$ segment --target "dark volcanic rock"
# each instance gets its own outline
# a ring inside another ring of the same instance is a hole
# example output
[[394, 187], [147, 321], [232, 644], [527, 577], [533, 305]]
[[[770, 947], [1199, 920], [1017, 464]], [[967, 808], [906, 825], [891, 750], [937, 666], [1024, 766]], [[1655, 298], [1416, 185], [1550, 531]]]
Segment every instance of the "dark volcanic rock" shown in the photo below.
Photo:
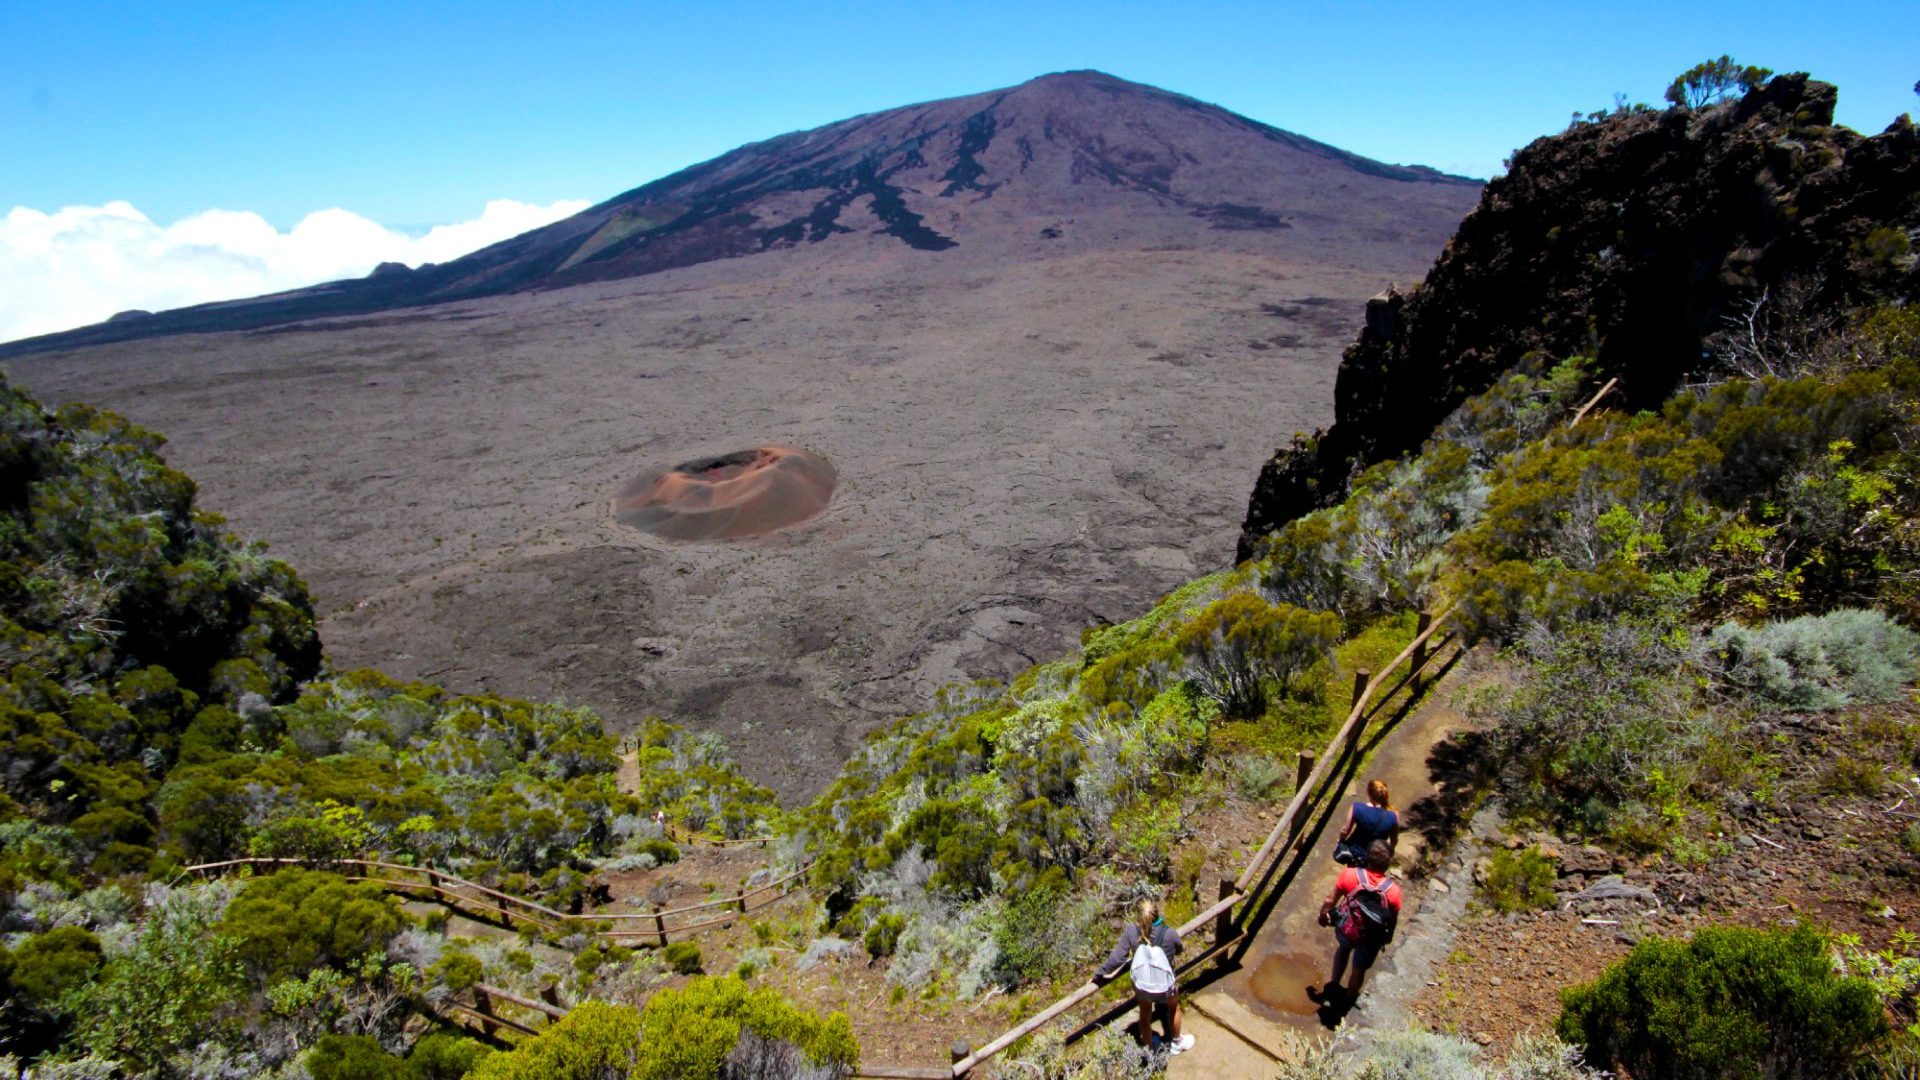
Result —
[[1336, 385], [1336, 421], [1329, 431], [1276, 453], [1261, 472], [1243, 527], [1238, 556], [1252, 557], [1260, 540], [1291, 519], [1339, 499], [1356, 470], [1417, 448], [1448, 413], [1532, 353], [1593, 356], [1601, 377], [1618, 376], [1628, 406], [1654, 406], [1708, 359], [1715, 335], [1762, 292], [1797, 295], [1808, 309], [1836, 311], [1870, 299], [1911, 297], [1920, 283], [1912, 259], [1877, 258], [1866, 238], [1877, 230], [1920, 231], [1920, 134], [1906, 116], [1871, 139], [1832, 124], [1835, 88], [1789, 74], [1724, 107], [1620, 116], [1540, 139], [1515, 154], [1508, 174], [1491, 182], [1421, 287], [1380, 297], [1369, 305], [1365, 328], [1346, 352]]
[[964, 246], [986, 255], [1014, 257], [1068, 220], [1073, 241], [1133, 248], [1190, 242], [1195, 216], [1219, 230], [1283, 233], [1302, 250], [1339, 251], [1351, 265], [1369, 265], [1380, 247], [1441, 242], [1476, 197], [1479, 183], [1426, 169], [1381, 164], [1189, 98], [1089, 71], [1048, 75], [1009, 89], [884, 111], [749, 145], [613, 198], [572, 217], [445, 264], [405, 269], [388, 263], [366, 277], [268, 296], [163, 312], [134, 326], [110, 323], [0, 346], [0, 355], [15, 355], [165, 334], [243, 329], [631, 277], [784, 248], [819, 245], [859, 232], [891, 238], [907, 253], [933, 256]]

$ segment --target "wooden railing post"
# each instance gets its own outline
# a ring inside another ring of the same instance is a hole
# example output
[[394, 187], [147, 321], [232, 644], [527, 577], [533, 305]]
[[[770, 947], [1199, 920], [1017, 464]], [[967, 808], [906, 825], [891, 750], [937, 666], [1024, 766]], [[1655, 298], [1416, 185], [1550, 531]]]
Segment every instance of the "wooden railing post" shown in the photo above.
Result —
[[476, 1004], [475, 1011], [480, 1014], [482, 1018], [481, 1022], [483, 1034], [491, 1037], [495, 1035], [500, 1025], [494, 1020], [495, 1012], [490, 995], [484, 990], [475, 985], [473, 989]]
[[[1313, 751], [1299, 751], [1296, 767], [1296, 794], [1305, 790], [1310, 781], [1317, 759]], [[1297, 840], [1302, 840], [1302, 831], [1309, 815], [1303, 809], [1294, 813], [1289, 824], [1287, 843], [1291, 848]]]
[[[1217, 916], [1215, 922], [1215, 945], [1223, 945], [1235, 937], [1233, 909], [1229, 906]], [[1236, 892], [1236, 883], [1234, 879], [1222, 878], [1219, 883], [1219, 899], [1224, 900]]]
[[1423, 609], [1419, 614], [1416, 630], [1416, 646], [1410, 661], [1410, 676], [1408, 684], [1411, 697], [1416, 697], [1421, 693], [1422, 673], [1429, 655], [1429, 640], [1426, 635], [1432, 624], [1432, 612]]
[[970, 1070], [959, 1069], [958, 1065], [970, 1057], [973, 1051], [971, 1042], [963, 1038], [954, 1040], [950, 1047], [951, 1061], [957, 1066], [953, 1076], [957, 1078], [967, 1076]]
[[661, 948], [668, 944], [667, 931], [660, 909], [656, 906], [653, 915], [654, 928]]
[[1367, 718], [1362, 707], [1366, 695], [1367, 687], [1371, 679], [1371, 672], [1366, 669], [1359, 669], [1354, 672], [1353, 689], [1353, 703], [1356, 714], [1348, 742], [1348, 750], [1353, 751], [1359, 747], [1366, 727]]

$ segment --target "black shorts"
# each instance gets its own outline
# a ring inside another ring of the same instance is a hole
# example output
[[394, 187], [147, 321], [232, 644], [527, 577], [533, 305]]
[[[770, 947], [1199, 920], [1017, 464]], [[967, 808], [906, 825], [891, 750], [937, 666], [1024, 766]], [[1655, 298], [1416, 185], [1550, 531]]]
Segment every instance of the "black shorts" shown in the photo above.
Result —
[[1348, 942], [1345, 937], [1336, 932], [1336, 962], [1342, 954], [1348, 955], [1353, 968], [1358, 971], [1364, 971], [1371, 967], [1377, 958], [1381, 946], [1360, 945]]
[[1156, 994], [1136, 989], [1134, 991], [1134, 1002], [1139, 1005], [1164, 1005], [1169, 1004], [1176, 1000], [1178, 995], [1177, 984], [1173, 989]]

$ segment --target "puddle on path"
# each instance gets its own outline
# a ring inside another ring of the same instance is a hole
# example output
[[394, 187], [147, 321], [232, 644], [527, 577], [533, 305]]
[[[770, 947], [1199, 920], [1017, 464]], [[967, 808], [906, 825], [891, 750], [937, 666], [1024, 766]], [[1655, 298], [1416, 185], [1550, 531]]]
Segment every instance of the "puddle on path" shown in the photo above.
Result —
[[1250, 976], [1250, 986], [1253, 994], [1260, 1002], [1290, 1018], [1311, 1018], [1317, 1016], [1320, 1007], [1307, 997], [1306, 988], [1310, 985], [1317, 987], [1327, 979], [1331, 956], [1303, 951], [1270, 954], [1261, 960]]

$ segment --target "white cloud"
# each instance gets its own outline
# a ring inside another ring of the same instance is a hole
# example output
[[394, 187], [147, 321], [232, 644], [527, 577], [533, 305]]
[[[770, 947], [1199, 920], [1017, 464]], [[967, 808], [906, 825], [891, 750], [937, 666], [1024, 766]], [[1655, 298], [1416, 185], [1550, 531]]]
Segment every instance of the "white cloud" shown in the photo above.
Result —
[[477, 219], [434, 228], [422, 236], [407, 236], [344, 209], [316, 210], [283, 234], [255, 213], [211, 209], [162, 227], [123, 200], [96, 207], [66, 207], [51, 214], [16, 206], [0, 220], [0, 342], [88, 325], [128, 309], [162, 310], [212, 301], [241, 298], [367, 274], [380, 262], [443, 262], [586, 209], [585, 200], [564, 200], [543, 206], [502, 199], [490, 201]]

